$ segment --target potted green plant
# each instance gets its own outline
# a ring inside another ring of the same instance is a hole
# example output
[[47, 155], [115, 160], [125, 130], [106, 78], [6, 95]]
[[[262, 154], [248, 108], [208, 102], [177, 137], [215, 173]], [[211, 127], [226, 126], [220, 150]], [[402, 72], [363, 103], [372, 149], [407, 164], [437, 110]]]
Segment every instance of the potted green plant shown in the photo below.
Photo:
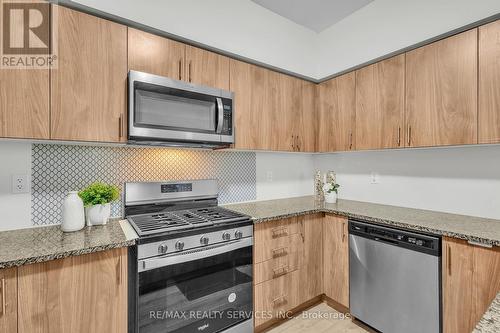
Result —
[[95, 182], [79, 192], [78, 194], [83, 201], [85, 208], [86, 221], [88, 226], [97, 225], [103, 225], [107, 223], [111, 213], [111, 202], [115, 201], [119, 199], [120, 191], [118, 187], [113, 185], [100, 182]]
[[337, 203], [338, 189], [340, 185], [336, 183], [336, 178], [334, 173], [325, 183], [323, 188], [325, 200], [326, 203]]

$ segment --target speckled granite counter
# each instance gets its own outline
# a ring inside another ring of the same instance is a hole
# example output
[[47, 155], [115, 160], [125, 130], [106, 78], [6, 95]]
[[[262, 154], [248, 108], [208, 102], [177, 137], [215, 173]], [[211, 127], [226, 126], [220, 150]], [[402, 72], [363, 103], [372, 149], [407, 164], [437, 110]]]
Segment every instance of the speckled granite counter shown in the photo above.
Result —
[[256, 223], [282, 218], [318, 212], [332, 213], [352, 218], [359, 218], [371, 222], [451, 237], [500, 246], [500, 220], [490, 219], [431, 211], [346, 200], [340, 200], [335, 204], [325, 204], [315, 201], [314, 196], [293, 198], [226, 205], [224, 207], [252, 216]]
[[496, 333], [500, 332], [500, 292], [490, 306], [487, 311], [477, 325], [473, 332], [474, 333]]
[[0, 269], [5, 268], [46, 261], [111, 249], [129, 246], [135, 244], [136, 235], [127, 221], [110, 221], [106, 226], [99, 226], [87, 227], [80, 231], [69, 233], [63, 233], [59, 226], [53, 226], [24, 229], [0, 232]]

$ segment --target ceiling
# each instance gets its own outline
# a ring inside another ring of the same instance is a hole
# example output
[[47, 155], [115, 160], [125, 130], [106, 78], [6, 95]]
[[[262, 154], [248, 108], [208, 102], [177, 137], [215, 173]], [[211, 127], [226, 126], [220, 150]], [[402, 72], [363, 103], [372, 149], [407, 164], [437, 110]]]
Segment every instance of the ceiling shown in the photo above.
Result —
[[314, 31], [318, 33], [338, 22], [349, 15], [373, 1], [374, 0], [250, 0], [265, 8], [296, 23]]

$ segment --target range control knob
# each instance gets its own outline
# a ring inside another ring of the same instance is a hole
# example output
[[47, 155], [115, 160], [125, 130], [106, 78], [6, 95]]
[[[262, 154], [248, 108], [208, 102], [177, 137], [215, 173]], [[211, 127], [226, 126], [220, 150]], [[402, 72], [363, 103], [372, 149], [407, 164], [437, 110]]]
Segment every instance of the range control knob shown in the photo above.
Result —
[[200, 239], [200, 243], [203, 245], [208, 245], [209, 241], [209, 238], [205, 236], [202, 236]]
[[183, 250], [184, 246], [184, 242], [182, 241], [177, 241], [175, 244], [175, 249], [179, 251]]
[[224, 232], [222, 235], [222, 239], [226, 241], [230, 240], [231, 236], [228, 232]]
[[159, 244], [158, 251], [160, 254], [164, 254], [167, 253], [168, 247], [166, 244], [161, 244], [160, 246]]
[[241, 231], [237, 230], [236, 232], [235, 230], [235, 238], [238, 239], [242, 238], [243, 234]]

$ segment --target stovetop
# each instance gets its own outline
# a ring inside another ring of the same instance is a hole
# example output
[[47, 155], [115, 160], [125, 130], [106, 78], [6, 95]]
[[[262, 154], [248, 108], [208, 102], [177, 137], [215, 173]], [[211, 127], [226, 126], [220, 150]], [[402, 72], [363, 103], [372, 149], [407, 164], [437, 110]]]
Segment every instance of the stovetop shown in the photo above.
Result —
[[127, 216], [128, 220], [140, 237], [166, 233], [172, 233], [185, 230], [217, 225], [248, 220], [248, 216], [241, 214], [216, 206], [205, 207], [168, 211], [161, 211], [150, 213]]

